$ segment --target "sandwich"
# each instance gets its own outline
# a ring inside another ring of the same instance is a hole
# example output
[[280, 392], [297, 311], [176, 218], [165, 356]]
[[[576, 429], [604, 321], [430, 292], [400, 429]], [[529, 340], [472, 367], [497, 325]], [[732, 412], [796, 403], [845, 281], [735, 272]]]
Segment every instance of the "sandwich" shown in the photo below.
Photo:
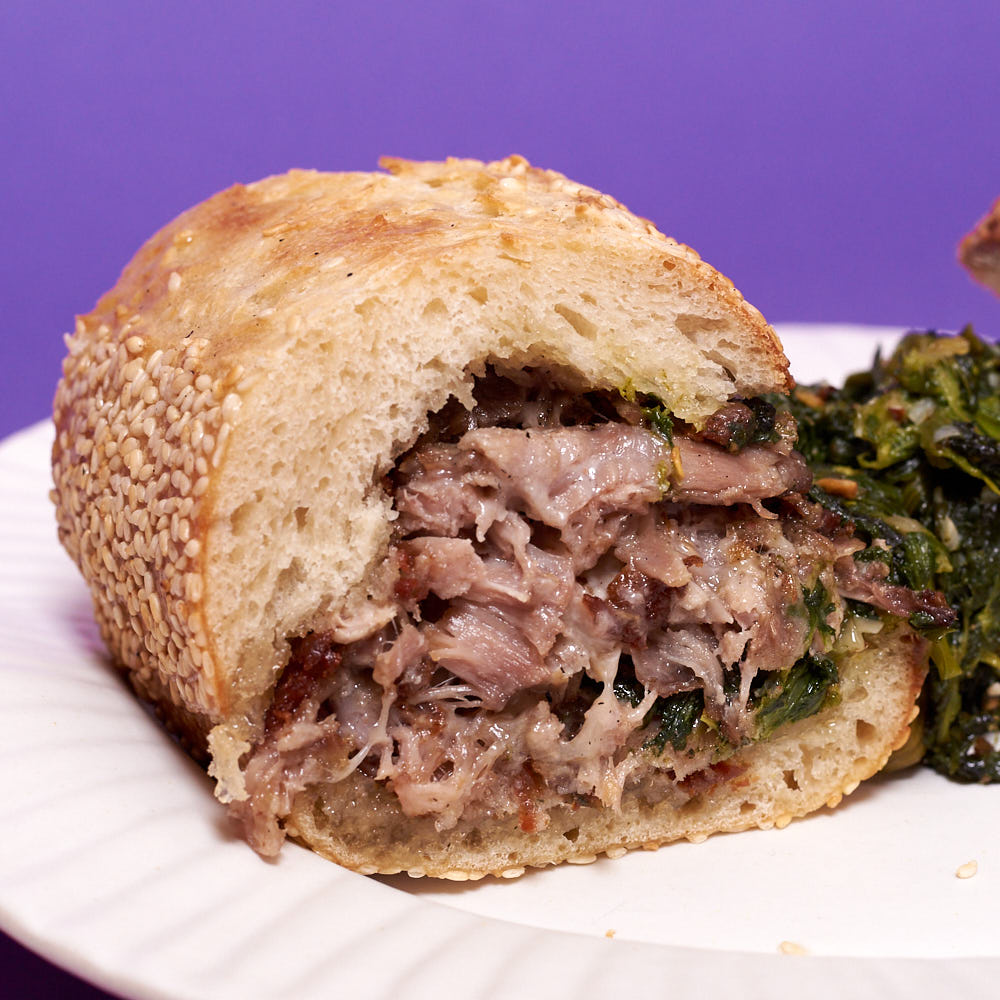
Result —
[[962, 240], [959, 246], [959, 259], [973, 278], [996, 294], [1000, 296], [1000, 199], [998, 199], [987, 214], [979, 222]]
[[288, 836], [355, 871], [474, 878], [750, 828], [780, 827], [851, 792], [906, 741], [925, 670], [927, 643], [915, 628], [946, 628], [953, 614], [941, 597], [892, 582], [885, 558], [828, 499], [845, 485], [816, 483], [795, 446], [795, 421], [781, 405], [792, 385], [779, 339], [722, 274], [608, 196], [514, 157], [495, 163], [382, 161], [386, 172], [333, 174], [299, 171], [228, 189], [183, 214], [150, 239], [71, 336], [54, 405], [53, 493], [60, 539], [88, 582], [100, 631], [116, 666], [215, 780], [216, 793], [255, 850], [273, 856]]

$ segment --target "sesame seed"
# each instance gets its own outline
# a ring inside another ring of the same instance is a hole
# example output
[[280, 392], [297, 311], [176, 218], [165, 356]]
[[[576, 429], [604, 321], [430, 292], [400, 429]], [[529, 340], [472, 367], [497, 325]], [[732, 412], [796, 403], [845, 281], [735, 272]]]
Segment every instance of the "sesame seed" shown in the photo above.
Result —
[[978, 864], [976, 860], [972, 860], [959, 866], [955, 873], [956, 877], [960, 879], [968, 879], [974, 877], [978, 871]]
[[786, 940], [779, 943], [778, 950], [781, 954], [790, 955], [803, 956], [809, 954], [808, 949], [801, 944], [796, 942]]
[[169, 276], [167, 284], [168, 290], [171, 293], [175, 293], [180, 289], [182, 282], [181, 276], [177, 271], [173, 271]]

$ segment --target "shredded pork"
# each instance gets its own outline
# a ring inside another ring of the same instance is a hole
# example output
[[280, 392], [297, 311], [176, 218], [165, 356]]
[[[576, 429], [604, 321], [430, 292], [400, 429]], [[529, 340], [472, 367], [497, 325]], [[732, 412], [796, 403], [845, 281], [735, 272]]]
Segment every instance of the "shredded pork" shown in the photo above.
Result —
[[[774, 443], [734, 447], [732, 433], [745, 433], [753, 413], [741, 404], [714, 422], [711, 439], [680, 432], [670, 441], [641, 423], [637, 408], [618, 400], [583, 398], [495, 378], [481, 380], [474, 410], [448, 407], [395, 470], [396, 537], [390, 555], [397, 570], [392, 624], [344, 647], [321, 635], [297, 639], [246, 773], [250, 799], [239, 807], [251, 840], [263, 854], [276, 852], [283, 836], [280, 824], [296, 792], [314, 782], [338, 780], [356, 769], [390, 786], [407, 816], [432, 816], [441, 830], [467, 818], [515, 814], [526, 831], [545, 826], [548, 808], [569, 796], [617, 808], [624, 790], [642, 784], [646, 797], [685, 800], [693, 791], [726, 776], [713, 739], [692, 739], [681, 753], [668, 745], [650, 749], [651, 711], [657, 700], [688, 691], [703, 691], [705, 717], [732, 747], [752, 738], [751, 684], [761, 672], [788, 669], [809, 650], [822, 650], [843, 619], [845, 595], [892, 607], [903, 598], [876, 577], [859, 575], [852, 554], [864, 546], [802, 497], [812, 478], [785, 433]], [[820, 582], [830, 599], [820, 631], [803, 611], [803, 594]], [[781, 518], [763, 502], [784, 496]], [[623, 698], [616, 682], [635, 694]]]

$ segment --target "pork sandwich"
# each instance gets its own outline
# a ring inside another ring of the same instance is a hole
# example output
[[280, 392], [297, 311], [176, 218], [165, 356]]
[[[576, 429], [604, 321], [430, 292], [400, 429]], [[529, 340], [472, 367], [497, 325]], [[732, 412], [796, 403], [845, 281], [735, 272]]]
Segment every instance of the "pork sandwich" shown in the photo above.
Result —
[[497, 163], [386, 161], [387, 174], [294, 172], [227, 190], [185, 213], [151, 239], [72, 336], [55, 404], [54, 491], [61, 539], [90, 586], [98, 624], [114, 660], [192, 752], [202, 757], [250, 844], [269, 856], [288, 835], [359, 871], [477, 877], [752, 827], [781, 826], [850, 792], [906, 740], [924, 670], [924, 644], [906, 622], [943, 615], [939, 600], [890, 582], [885, 560], [864, 558], [851, 520], [816, 502], [809, 469], [794, 449], [795, 422], [774, 403], [791, 385], [781, 345], [759, 313], [712, 267], [607, 196], [514, 157]]
[[959, 246], [959, 259], [972, 277], [996, 294], [1000, 296], [1000, 199], [998, 199], [987, 214], [979, 222], [962, 240]]

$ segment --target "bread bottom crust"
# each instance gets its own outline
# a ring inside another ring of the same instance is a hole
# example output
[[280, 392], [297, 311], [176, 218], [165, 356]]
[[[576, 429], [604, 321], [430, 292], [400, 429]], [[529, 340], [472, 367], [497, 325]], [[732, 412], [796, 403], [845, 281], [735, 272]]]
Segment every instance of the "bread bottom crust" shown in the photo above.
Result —
[[841, 701], [761, 742], [744, 747], [728, 760], [733, 776], [692, 797], [680, 808], [666, 801], [650, 803], [639, 788], [625, 791], [619, 811], [571, 802], [553, 808], [546, 828], [526, 833], [515, 815], [485, 822], [459, 821], [453, 828], [439, 832], [432, 818], [405, 816], [391, 789], [356, 773], [344, 781], [307, 788], [297, 796], [285, 825], [287, 832], [330, 860], [366, 874], [410, 873], [458, 880], [520, 875], [526, 867], [542, 867], [563, 862], [588, 863], [602, 853], [613, 857], [635, 848], [652, 849], [675, 840], [699, 841], [714, 833], [780, 827], [825, 805], [832, 806], [884, 766], [892, 752], [904, 745], [918, 710], [915, 705], [925, 674], [925, 643], [902, 625], [875, 636], [868, 647], [839, 661]]

